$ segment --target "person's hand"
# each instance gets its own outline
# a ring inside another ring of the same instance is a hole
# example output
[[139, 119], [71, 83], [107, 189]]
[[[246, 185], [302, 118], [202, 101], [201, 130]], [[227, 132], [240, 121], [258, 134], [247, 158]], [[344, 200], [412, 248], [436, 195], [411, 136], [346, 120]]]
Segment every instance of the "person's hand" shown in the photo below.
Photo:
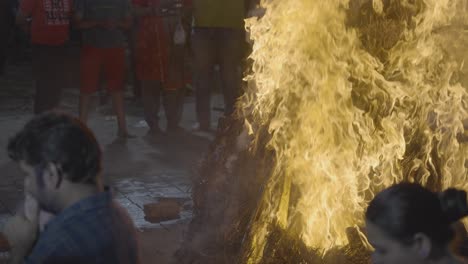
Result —
[[24, 215], [29, 221], [34, 222], [38, 222], [38, 218], [40, 210], [38, 202], [34, 197], [29, 194], [26, 194], [25, 196], [24, 207]]
[[37, 222], [39, 227], [39, 231], [42, 232], [47, 224], [55, 217], [55, 214], [50, 213], [41, 209], [36, 199], [35, 199], [30, 195], [26, 195], [26, 197], [24, 207], [24, 212], [27, 219], [28, 219], [32, 222]]
[[32, 248], [37, 238], [39, 223], [38, 225], [39, 209], [37, 201], [27, 194], [25, 202], [24, 212], [21, 212], [11, 218], [5, 225], [3, 233], [7, 239], [11, 248], [11, 263], [22, 263], [25, 258]]

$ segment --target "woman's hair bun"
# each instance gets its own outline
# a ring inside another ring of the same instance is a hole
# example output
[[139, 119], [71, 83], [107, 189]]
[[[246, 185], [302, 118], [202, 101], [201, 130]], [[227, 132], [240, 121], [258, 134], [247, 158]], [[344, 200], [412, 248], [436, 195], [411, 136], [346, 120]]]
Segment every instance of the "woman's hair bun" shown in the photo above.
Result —
[[449, 223], [452, 223], [457, 221], [468, 215], [468, 209], [467, 194], [465, 191], [451, 188], [439, 193], [439, 198], [441, 205], [443, 211], [445, 216]]

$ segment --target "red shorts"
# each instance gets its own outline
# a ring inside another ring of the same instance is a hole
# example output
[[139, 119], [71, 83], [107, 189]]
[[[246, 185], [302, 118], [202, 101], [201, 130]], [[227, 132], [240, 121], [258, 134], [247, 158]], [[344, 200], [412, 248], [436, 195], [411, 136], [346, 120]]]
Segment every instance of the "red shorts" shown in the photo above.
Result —
[[108, 91], [122, 91], [124, 86], [125, 76], [125, 48], [98, 48], [90, 46], [84, 46], [81, 50], [80, 76], [81, 82], [80, 89], [81, 93], [93, 93], [97, 91], [99, 83], [100, 74], [102, 69], [104, 70]]

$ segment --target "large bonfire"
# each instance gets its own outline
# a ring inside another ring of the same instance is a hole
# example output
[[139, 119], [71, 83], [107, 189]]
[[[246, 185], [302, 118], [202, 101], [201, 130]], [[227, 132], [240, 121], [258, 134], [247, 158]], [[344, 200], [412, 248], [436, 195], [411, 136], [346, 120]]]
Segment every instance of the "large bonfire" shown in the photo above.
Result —
[[226, 122], [202, 165], [194, 184], [195, 217], [191, 225], [184, 248], [178, 252], [181, 262], [220, 263], [366, 263], [368, 246], [360, 228], [363, 224], [363, 214], [367, 204], [377, 191], [401, 180], [419, 182], [437, 191], [452, 186], [468, 190], [466, 129], [468, 116], [468, 68], [463, 61], [468, 57], [467, 0], [325, 0], [264, 0], [261, 5], [267, 10], [264, 17], [246, 21], [252, 40], [251, 69], [246, 78], [247, 92], [238, 105], [239, 110], [234, 122]]

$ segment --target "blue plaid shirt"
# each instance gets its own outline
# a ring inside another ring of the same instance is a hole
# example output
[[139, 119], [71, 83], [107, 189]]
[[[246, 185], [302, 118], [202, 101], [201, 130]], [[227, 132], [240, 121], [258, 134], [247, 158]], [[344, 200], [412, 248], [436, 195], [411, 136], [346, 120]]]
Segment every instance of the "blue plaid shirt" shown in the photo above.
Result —
[[67, 263], [71, 264], [78, 263], [94, 264], [109, 263], [115, 264], [122, 263], [128, 263], [130, 264], [139, 263], [139, 258], [136, 233], [133, 223], [126, 211], [112, 199], [110, 191], [106, 191], [85, 199], [84, 199], [64, 210], [52, 220], [47, 225], [41, 234], [30, 255], [26, 258], [25, 263]]

